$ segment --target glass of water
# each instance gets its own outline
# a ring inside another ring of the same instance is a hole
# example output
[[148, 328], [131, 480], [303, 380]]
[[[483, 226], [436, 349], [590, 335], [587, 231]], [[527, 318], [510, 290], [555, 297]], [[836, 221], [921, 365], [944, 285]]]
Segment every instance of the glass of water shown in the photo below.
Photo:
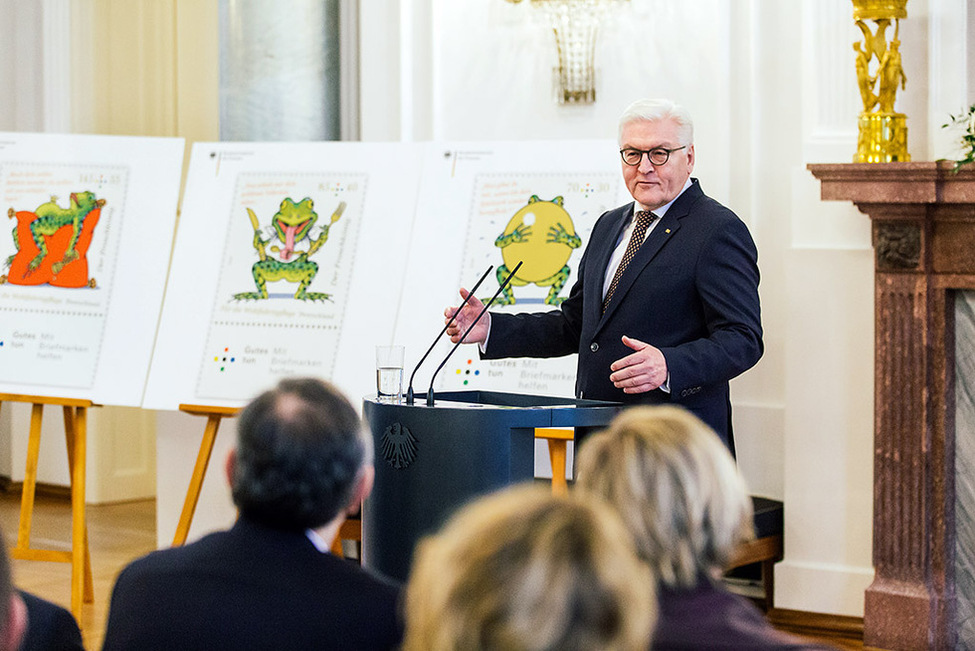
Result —
[[401, 401], [404, 358], [404, 345], [381, 345], [376, 347], [377, 394], [378, 402], [389, 403], [397, 403]]

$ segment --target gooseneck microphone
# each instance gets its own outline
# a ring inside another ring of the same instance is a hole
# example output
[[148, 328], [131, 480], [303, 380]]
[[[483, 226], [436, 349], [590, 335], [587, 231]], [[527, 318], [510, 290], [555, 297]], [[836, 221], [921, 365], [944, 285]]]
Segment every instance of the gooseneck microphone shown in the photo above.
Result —
[[451, 349], [431, 377], [430, 384], [427, 394], [427, 406], [434, 406], [435, 402], [434, 397], [434, 381], [436, 376], [446, 363], [455, 350], [465, 341], [466, 337], [477, 323], [506, 287], [522, 265], [524, 261], [519, 261], [512, 271], [506, 277], [489, 301], [484, 305], [482, 309], [474, 320], [463, 334], [459, 340]]
[[411, 374], [406, 395], [406, 404], [411, 405], [415, 402], [413, 390], [413, 382], [416, 372], [432, 351], [436, 344], [454, 321], [459, 313], [474, 295], [477, 290], [494, 267], [490, 265], [468, 294], [461, 304], [452, 315], [444, 327], [436, 337], [426, 352], [419, 361]]

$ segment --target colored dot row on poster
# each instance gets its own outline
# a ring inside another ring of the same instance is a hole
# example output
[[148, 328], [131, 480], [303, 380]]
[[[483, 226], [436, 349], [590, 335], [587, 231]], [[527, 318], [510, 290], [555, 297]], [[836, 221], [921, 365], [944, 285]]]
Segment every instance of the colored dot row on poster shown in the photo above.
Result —
[[[458, 375], [464, 374], [462, 375], [468, 376], [472, 374], [476, 376], [480, 374], [480, 371], [476, 369], [472, 371], [470, 368], [466, 369], [458, 368], [455, 373]], [[472, 358], [467, 360], [467, 365], [470, 366], [473, 362]], [[463, 385], [468, 385], [469, 381], [468, 379], [463, 380]]]
[[225, 369], [227, 364], [235, 362], [235, 357], [228, 355], [229, 351], [229, 348], [224, 348], [223, 356], [218, 355], [214, 357], [214, 362], [221, 364], [220, 370], [222, 373]]

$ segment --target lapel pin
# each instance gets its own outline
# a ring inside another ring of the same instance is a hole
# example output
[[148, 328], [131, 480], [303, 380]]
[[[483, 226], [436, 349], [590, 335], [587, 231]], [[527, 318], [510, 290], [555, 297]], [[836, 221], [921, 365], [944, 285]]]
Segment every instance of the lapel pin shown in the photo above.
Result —
[[665, 231], [666, 235], [667, 234], [671, 233], [671, 229], [667, 228]]

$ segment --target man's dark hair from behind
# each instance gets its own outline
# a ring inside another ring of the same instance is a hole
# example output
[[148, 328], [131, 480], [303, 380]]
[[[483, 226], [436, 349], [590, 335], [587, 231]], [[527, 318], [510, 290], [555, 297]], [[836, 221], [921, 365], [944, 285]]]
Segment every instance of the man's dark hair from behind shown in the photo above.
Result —
[[283, 379], [275, 389], [265, 392], [249, 404], [241, 414], [238, 426], [238, 442], [232, 482], [232, 496], [243, 517], [272, 528], [292, 530], [314, 529], [332, 520], [349, 502], [368, 453], [360, 419], [349, 401], [331, 384], [315, 379]]

